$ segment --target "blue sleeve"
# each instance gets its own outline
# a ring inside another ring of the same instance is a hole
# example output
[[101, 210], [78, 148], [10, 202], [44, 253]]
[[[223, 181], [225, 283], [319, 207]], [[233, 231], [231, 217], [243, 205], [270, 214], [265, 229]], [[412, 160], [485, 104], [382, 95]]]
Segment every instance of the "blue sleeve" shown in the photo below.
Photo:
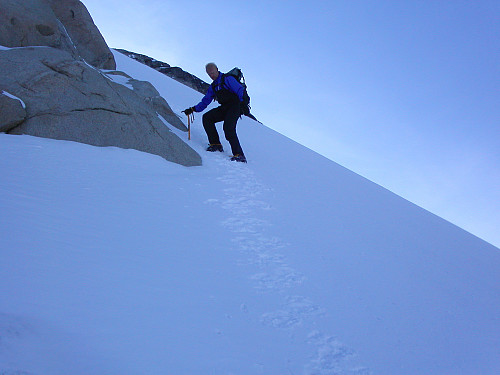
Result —
[[212, 101], [214, 97], [214, 94], [212, 89], [212, 85], [210, 85], [205, 96], [202, 99], [195, 107], [194, 105], [195, 112], [200, 112], [204, 110]]
[[232, 92], [236, 93], [241, 103], [243, 100], [244, 87], [232, 76], [226, 76], [225, 79], [225, 84]]

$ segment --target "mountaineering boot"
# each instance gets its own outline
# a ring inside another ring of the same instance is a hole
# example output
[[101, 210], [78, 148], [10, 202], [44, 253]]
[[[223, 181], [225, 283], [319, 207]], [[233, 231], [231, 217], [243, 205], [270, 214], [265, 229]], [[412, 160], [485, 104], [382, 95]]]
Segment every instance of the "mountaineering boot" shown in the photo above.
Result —
[[211, 152], [223, 152], [223, 146], [220, 144], [211, 144], [207, 147], [206, 151]]
[[234, 161], [240, 162], [247, 163], [246, 157], [242, 154], [237, 154], [235, 155], [229, 160]]

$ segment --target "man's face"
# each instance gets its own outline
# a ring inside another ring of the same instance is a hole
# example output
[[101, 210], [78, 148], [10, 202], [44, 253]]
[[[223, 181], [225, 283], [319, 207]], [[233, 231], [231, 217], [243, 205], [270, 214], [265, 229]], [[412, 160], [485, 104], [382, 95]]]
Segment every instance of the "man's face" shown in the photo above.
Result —
[[216, 80], [218, 78], [219, 74], [218, 68], [214, 66], [210, 65], [212, 66], [207, 67], [206, 70], [207, 73], [212, 80]]

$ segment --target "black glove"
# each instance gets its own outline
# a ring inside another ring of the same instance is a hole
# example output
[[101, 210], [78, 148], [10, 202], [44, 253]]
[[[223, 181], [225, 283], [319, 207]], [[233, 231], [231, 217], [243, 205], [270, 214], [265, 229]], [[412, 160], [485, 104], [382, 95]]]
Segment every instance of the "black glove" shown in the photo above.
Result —
[[244, 103], [245, 102], [240, 102], [240, 114], [248, 116], [250, 114], [250, 110], [249, 105]]
[[188, 108], [183, 111], [182, 112], [187, 115], [188, 115], [188, 116], [194, 112], [195, 112], [194, 107], [189, 107], [191, 108]]

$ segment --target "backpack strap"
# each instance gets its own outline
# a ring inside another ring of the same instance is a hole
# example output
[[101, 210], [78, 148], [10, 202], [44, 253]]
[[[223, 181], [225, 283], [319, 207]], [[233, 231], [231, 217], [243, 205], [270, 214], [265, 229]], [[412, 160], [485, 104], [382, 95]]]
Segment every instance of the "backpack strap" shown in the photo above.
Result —
[[222, 77], [221, 75], [220, 85], [221, 89], [223, 89], [225, 84], [225, 74], [221, 73]]
[[213, 101], [214, 101], [218, 100], [215, 98], [217, 98], [216, 93], [216, 82], [213, 82], [211, 85], [211, 86], [213, 93]]
[[217, 85], [216, 82], [214, 82], [211, 84], [213, 93], [214, 94], [213, 101], [217, 101], [216, 88], [218, 86], [220, 86], [221, 89], [223, 89], [225, 84], [225, 74], [221, 73], [220, 83], [221, 84]]

